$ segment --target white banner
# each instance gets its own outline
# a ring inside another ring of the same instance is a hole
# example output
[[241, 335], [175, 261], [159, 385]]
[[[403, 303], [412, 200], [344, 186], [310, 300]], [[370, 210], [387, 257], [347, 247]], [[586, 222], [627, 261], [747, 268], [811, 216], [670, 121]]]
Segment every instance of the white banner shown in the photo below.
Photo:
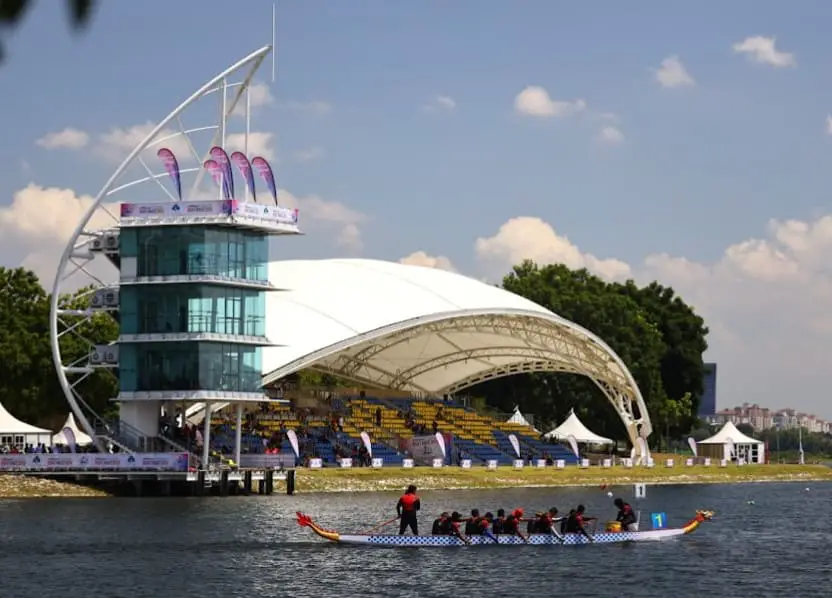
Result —
[[497, 460], [488, 460], [486, 466], [488, 470], [493, 470], [497, 469], [498, 464]]
[[240, 218], [244, 219], [259, 220], [271, 223], [290, 225], [298, 225], [298, 210], [251, 202], [243, 202], [235, 200], [207, 200], [209, 201], [137, 203], [122, 203], [120, 209], [121, 219], [130, 224], [134, 220], [186, 219], [195, 217], [217, 219]]
[[520, 449], [519, 440], [515, 434], [509, 434], [508, 438], [518, 458], [521, 457], [521, 453]]
[[445, 455], [444, 446], [440, 445], [437, 436], [431, 435], [429, 436], [415, 436], [406, 440], [404, 444], [406, 449], [412, 456], [415, 463], [422, 465], [432, 464], [434, 459], [444, 459]]
[[296, 433], [293, 429], [290, 429], [285, 432], [289, 441], [293, 451], [296, 457], [299, 457], [299, 445]]
[[471, 467], [472, 463], [470, 459], [463, 459], [461, 462], [461, 468], [466, 469], [471, 469]]
[[581, 459], [580, 463], [580, 467], [585, 468], [586, 468], [590, 467], [590, 463], [589, 459]]
[[406, 459], [403, 459], [402, 467], [405, 468], [413, 468], [414, 466], [414, 460], [409, 458], [404, 458]]
[[704, 461], [704, 466], [706, 467], [710, 467], [711, 465], [711, 458], [705, 458]]
[[621, 461], [622, 461], [622, 465], [626, 468], [631, 468], [633, 467], [634, 459], [632, 458], [622, 458]]
[[544, 459], [537, 459], [535, 462], [535, 466], [538, 468], [545, 468], [546, 466], [546, 460]]
[[694, 460], [695, 459], [687, 458], [685, 462], [686, 466], [690, 467], [694, 465]]
[[360, 437], [369, 456], [372, 458], [372, 443], [369, 434], [365, 431], [360, 432]]
[[321, 458], [311, 458], [309, 461], [309, 468], [312, 468], [317, 469], [322, 468], [323, 464], [323, 463]]
[[655, 466], [655, 462], [653, 458], [652, 457], [648, 457], [646, 460], [646, 467], [651, 468], [652, 468]]
[[432, 461], [432, 467], [435, 468], [442, 468], [444, 464], [444, 458], [434, 458]]
[[524, 460], [520, 459], [516, 459], [513, 461], [513, 465], [515, 469], [521, 469], [523, 468], [525, 464]]
[[343, 468], [351, 468], [352, 466], [352, 458], [342, 458], [340, 461], [340, 466]]
[[666, 459], [665, 464], [665, 466], [669, 468], [673, 468], [675, 463], [674, 459]]
[[721, 459], [719, 465], [721, 467], [727, 467], [727, 460], [725, 459]]
[[383, 458], [372, 458], [372, 462], [371, 464], [372, 468], [382, 468], [383, 466]]
[[76, 470], [91, 471], [139, 471], [144, 470], [186, 472], [188, 468], [188, 453], [138, 453], [134, 454], [84, 453], [36, 453], [34, 454], [10, 454], [0, 455], [0, 471], [72, 471]]
[[284, 469], [294, 467], [296, 462], [294, 454], [280, 453], [278, 454], [241, 454], [239, 466], [242, 468], [261, 469]]
[[610, 468], [612, 465], [612, 460], [610, 459], [603, 459], [602, 463], [602, 467], [605, 468]]
[[564, 469], [566, 464], [564, 459], [559, 459], [555, 461], [555, 467], [559, 469]]

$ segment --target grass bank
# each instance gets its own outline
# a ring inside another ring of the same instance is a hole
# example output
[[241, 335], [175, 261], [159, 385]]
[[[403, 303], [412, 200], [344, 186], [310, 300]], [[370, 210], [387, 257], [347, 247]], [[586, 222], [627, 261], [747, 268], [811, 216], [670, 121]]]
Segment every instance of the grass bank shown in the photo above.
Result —
[[604, 469], [597, 467], [582, 469], [572, 466], [563, 470], [526, 468], [520, 470], [504, 467], [491, 471], [481, 468], [463, 469], [456, 467], [437, 469], [422, 467], [412, 469], [394, 468], [373, 469], [367, 468], [345, 469], [329, 468], [317, 470], [299, 469], [296, 476], [296, 491], [301, 492], [343, 492], [400, 491], [408, 484], [416, 484], [421, 490], [567, 486], [620, 485], [640, 483], [653, 484], [780, 482], [793, 482], [823, 480], [832, 481], [832, 468], [821, 465], [791, 465], [771, 464], [767, 465], [730, 466], [725, 468], [700, 466], [667, 468], [663, 467], [626, 469], [622, 467]]
[[65, 498], [88, 497], [98, 497], [109, 496], [104, 492], [96, 489], [65, 482], [60, 482], [43, 478], [9, 474], [0, 476], [0, 499], [60, 497]]

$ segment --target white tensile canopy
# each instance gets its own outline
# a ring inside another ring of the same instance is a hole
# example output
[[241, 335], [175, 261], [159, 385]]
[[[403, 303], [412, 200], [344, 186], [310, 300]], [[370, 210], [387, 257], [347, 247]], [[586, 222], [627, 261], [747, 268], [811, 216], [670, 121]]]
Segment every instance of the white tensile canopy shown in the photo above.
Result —
[[68, 445], [68, 442], [63, 432], [65, 428], [69, 428], [75, 436], [75, 444], [78, 446], [87, 446], [93, 443], [92, 438], [80, 429], [75, 420], [73, 413], [70, 412], [65, 422], [60, 431], [52, 436], [52, 443], [56, 445]]
[[572, 409], [566, 420], [556, 428], [544, 435], [544, 438], [554, 438], [560, 440], [567, 440], [569, 436], [573, 436], [578, 443], [595, 444], [613, 444], [612, 440], [598, 435], [589, 430], [579, 419]]
[[736, 458], [742, 458], [749, 463], [764, 463], [764, 442], [748, 436], [739, 431], [733, 422], [728, 421], [716, 434], [697, 443], [699, 456], [730, 460]]
[[514, 411], [512, 415], [505, 423], [524, 425], [532, 428], [537, 432], [538, 430], [528, 422], [519, 409], [519, 406], [515, 406]]
[[19, 420], [9, 413], [1, 403], [0, 405], [0, 445], [13, 446], [20, 448], [27, 444], [36, 445], [41, 443], [46, 444], [50, 444], [52, 432], [49, 430], [37, 427], [26, 423]]

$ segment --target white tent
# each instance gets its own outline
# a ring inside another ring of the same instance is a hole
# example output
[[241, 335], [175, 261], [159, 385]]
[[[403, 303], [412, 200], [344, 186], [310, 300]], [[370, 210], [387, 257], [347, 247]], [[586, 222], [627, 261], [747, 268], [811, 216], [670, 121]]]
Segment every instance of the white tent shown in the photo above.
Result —
[[19, 420], [9, 413], [1, 403], [0, 405], [0, 446], [13, 446], [19, 448], [23, 448], [26, 444], [36, 445], [41, 443], [49, 445], [51, 441], [52, 431], [37, 427], [26, 423]]
[[74, 435], [76, 446], [87, 446], [93, 443], [92, 438], [80, 429], [75, 420], [74, 414], [70, 412], [64, 424], [61, 428], [60, 431], [52, 436], [52, 443], [56, 445], [69, 445], [63, 431], [65, 428], [69, 428]]
[[524, 425], [532, 428], [537, 432], [538, 430], [532, 426], [519, 410], [519, 406], [515, 406], [513, 414], [505, 423]]
[[748, 436], [739, 431], [733, 422], [729, 421], [714, 435], [697, 443], [699, 456], [730, 460], [737, 458], [742, 458], [748, 463], [764, 463], [764, 442]]
[[566, 440], [569, 436], [573, 436], [578, 443], [597, 444], [613, 444], [612, 440], [598, 435], [589, 430], [579, 419], [572, 409], [570, 414], [563, 423], [551, 431], [544, 435], [544, 438], [554, 438], [560, 440]]

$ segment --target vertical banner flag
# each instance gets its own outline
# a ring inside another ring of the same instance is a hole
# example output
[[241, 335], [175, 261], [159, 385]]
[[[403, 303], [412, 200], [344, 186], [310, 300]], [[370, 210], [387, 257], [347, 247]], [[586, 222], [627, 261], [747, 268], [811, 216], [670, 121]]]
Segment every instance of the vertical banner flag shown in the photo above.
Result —
[[447, 457], [445, 441], [444, 437], [441, 432], [437, 432], [435, 436], [443, 457]]
[[639, 436], [637, 440], [641, 453], [641, 463], [645, 466], [648, 462], [649, 457], [650, 459], [649, 449], [647, 445], [646, 441], [643, 437]]
[[294, 430], [290, 429], [291, 430], [287, 430], [286, 434], [292, 448], [297, 458], [299, 458], [299, 448], [297, 436]]
[[277, 191], [273, 172], [268, 162], [263, 158], [258, 156], [252, 159], [252, 164], [266, 183], [269, 190], [273, 198], [275, 205], [277, 205]]
[[251, 195], [252, 201], [256, 202], [256, 195], [253, 174], [251, 165], [247, 157], [241, 152], [238, 151], [231, 154], [231, 160], [236, 165], [244, 180]]
[[577, 441], [574, 435], [569, 435], [567, 439], [569, 443], [571, 449], [577, 458], [580, 459], [580, 454], [578, 446]]
[[360, 434], [361, 439], [370, 457], [372, 458], [372, 445], [370, 437], [366, 431], [362, 431]]
[[70, 450], [71, 454], [76, 452], [76, 440], [74, 432], [69, 426], [63, 428], [62, 433], [66, 441], [67, 446]]
[[212, 159], [209, 159], [204, 162], [203, 166], [210, 174], [217, 185], [223, 185], [223, 178], [224, 178], [222, 169], [216, 161]]
[[225, 150], [218, 146], [213, 146], [210, 151], [210, 154], [222, 170], [223, 175], [224, 191], [227, 199], [234, 199], [234, 185], [233, 174], [231, 168], [231, 163]]
[[726, 438], [725, 445], [727, 452], [726, 460], [731, 460], [735, 455], [735, 446], [733, 440], [730, 438]]
[[180, 171], [177, 159], [171, 150], [167, 148], [161, 148], [157, 153], [157, 157], [159, 157], [175, 186], [178, 198], [180, 201], [182, 199], [181, 184]]
[[698, 452], [696, 442], [693, 437], [688, 437], [688, 443], [695, 458], [696, 457], [698, 456]]
[[508, 438], [518, 458], [522, 457], [521, 456], [520, 447], [519, 442], [515, 434], [509, 434]]

